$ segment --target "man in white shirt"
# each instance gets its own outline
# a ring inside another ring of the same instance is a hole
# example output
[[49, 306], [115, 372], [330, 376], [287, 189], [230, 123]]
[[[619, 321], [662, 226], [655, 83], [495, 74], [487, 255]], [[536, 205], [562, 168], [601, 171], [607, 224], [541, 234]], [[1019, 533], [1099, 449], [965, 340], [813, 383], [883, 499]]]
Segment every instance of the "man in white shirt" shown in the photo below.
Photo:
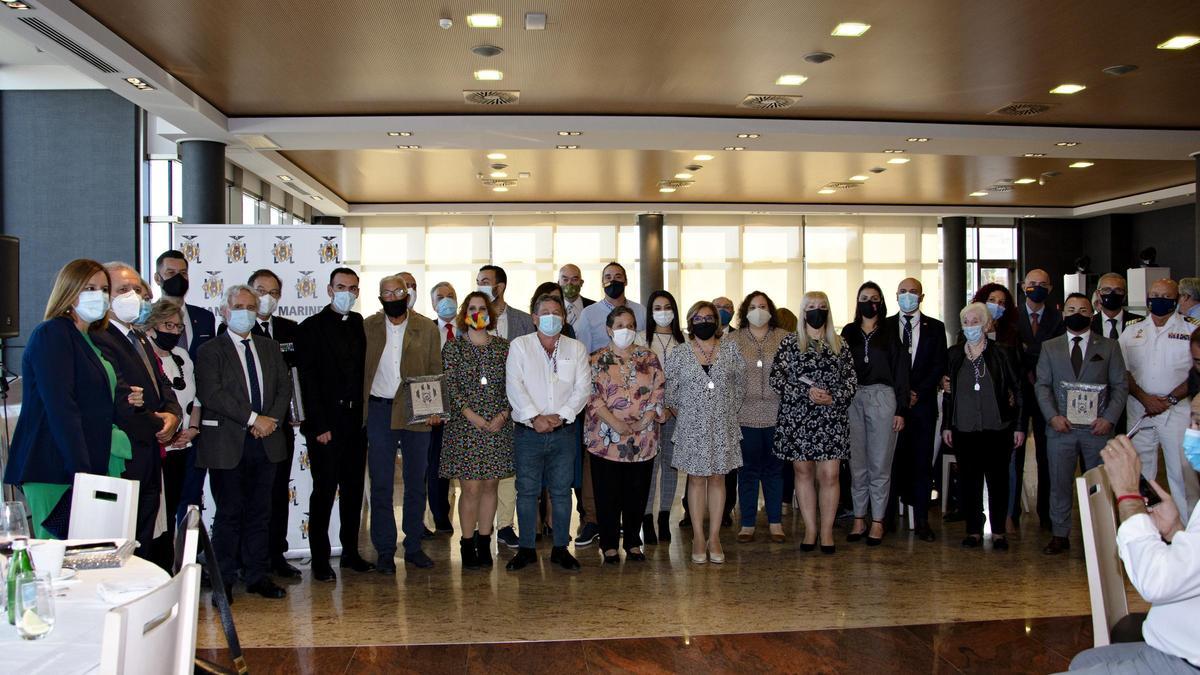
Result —
[[579, 449], [577, 418], [591, 394], [589, 355], [579, 341], [561, 335], [566, 313], [562, 301], [555, 296], [543, 295], [534, 302], [538, 323], [538, 332], [512, 340], [506, 364], [506, 390], [512, 409], [512, 418], [516, 423], [513, 440], [517, 495], [517, 510], [520, 535], [518, 551], [505, 568], [512, 572], [536, 561], [537, 501], [544, 484], [549, 492], [554, 525], [551, 561], [570, 571], [581, 569], [579, 563], [567, 550], [571, 512], [570, 493]]
[[583, 310], [592, 305], [594, 301], [581, 295], [581, 290], [584, 282], [580, 268], [573, 264], [565, 264], [559, 271], [558, 283], [563, 291], [567, 312], [567, 323], [574, 327], [582, 315]]
[[[1089, 673], [1140, 673], [1159, 675], [1174, 673], [1195, 673], [1200, 666], [1200, 548], [1200, 509], [1193, 513], [1185, 530], [1174, 501], [1153, 479], [1150, 483], [1163, 501], [1148, 508], [1138, 492], [1140, 468], [1139, 452], [1124, 434], [1111, 440], [1102, 452], [1106, 472], [1118, 502], [1120, 525], [1117, 534], [1119, 553], [1131, 582], [1141, 596], [1153, 604], [1141, 629], [1145, 642], [1118, 644], [1086, 650], [1073, 659], [1070, 671]], [[1189, 455], [1189, 473], [1200, 469], [1200, 447]]]
[[1194, 472], [1186, 470], [1181, 448], [1190, 417], [1187, 381], [1191, 367], [1190, 336], [1200, 321], [1177, 314], [1178, 287], [1173, 280], [1165, 279], [1152, 283], [1147, 300], [1151, 315], [1148, 320], [1129, 323], [1119, 339], [1129, 375], [1128, 421], [1132, 425], [1144, 415], [1151, 417], [1150, 426], [1135, 436], [1132, 442], [1138, 450], [1145, 476], [1150, 479], [1158, 475], [1158, 448], [1162, 447], [1170, 489], [1181, 514], [1188, 514], [1200, 498], [1200, 489]]

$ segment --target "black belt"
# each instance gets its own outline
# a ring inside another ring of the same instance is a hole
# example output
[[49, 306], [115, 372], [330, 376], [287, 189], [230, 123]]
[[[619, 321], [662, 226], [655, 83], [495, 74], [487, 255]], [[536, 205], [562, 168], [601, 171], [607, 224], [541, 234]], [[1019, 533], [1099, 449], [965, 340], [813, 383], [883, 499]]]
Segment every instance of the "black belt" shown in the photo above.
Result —
[[379, 402], [388, 404], [392, 404], [394, 399], [388, 398], [384, 398], [373, 395], [370, 395], [369, 398], [370, 401]]

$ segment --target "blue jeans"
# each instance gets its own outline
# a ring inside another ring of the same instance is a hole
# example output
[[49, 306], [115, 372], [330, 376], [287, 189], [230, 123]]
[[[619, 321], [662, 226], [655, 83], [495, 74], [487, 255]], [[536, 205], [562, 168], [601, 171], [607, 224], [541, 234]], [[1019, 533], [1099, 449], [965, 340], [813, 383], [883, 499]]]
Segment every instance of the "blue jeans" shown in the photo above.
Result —
[[564, 547], [570, 542], [571, 492], [578, 453], [579, 438], [576, 422], [542, 435], [523, 424], [516, 424], [514, 431], [514, 457], [517, 499], [516, 507], [519, 530], [519, 543], [521, 548], [534, 548], [537, 534], [537, 502], [544, 483], [552, 501], [553, 537], [554, 547]]
[[782, 462], [772, 453], [775, 427], [755, 428], [742, 426], [741, 430], [742, 436], [741, 445], [743, 464], [738, 474], [738, 500], [742, 527], [755, 527], [757, 514], [759, 485], [761, 482], [769, 524], [781, 524]]
[[406, 554], [420, 552], [423, 533], [426, 496], [426, 476], [429, 458], [430, 432], [416, 432], [391, 428], [392, 407], [390, 403], [370, 399], [367, 420], [368, 452], [367, 460], [370, 483], [370, 534], [372, 543], [382, 560], [390, 559], [396, 551], [397, 534], [393, 505], [393, 485], [397, 447], [402, 458], [404, 492], [402, 510], [402, 528], [404, 535], [404, 549]]

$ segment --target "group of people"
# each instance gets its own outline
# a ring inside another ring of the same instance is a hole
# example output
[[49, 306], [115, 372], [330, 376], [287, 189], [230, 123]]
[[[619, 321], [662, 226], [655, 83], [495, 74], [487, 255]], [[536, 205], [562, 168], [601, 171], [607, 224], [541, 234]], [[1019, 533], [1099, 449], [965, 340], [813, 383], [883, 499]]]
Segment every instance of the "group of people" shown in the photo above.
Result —
[[[62, 269], [23, 357], [24, 401], [4, 481], [22, 486], [39, 534], [54, 535], [52, 513], [67, 503], [74, 473], [105, 473], [140, 481], [137, 532], [140, 556], [169, 560], [168, 536], [190, 504], [199, 504], [206, 472], [214, 495], [214, 548], [227, 586], [240, 574], [250, 592], [278, 599], [286, 594], [270, 577], [301, 574], [285, 560], [289, 474], [296, 426], [305, 437], [313, 481], [308, 515], [313, 580], [334, 581], [328, 521], [339, 496], [341, 568], [395, 574], [398, 544], [406, 564], [433, 567], [422, 540], [452, 530], [449, 502], [451, 481], [457, 481], [461, 557], [464, 569], [492, 568], [496, 541], [516, 551], [506, 568], [515, 571], [537, 561], [537, 540], [552, 538], [551, 562], [571, 571], [581, 567], [569, 549], [573, 488], [580, 518], [576, 549], [598, 541], [604, 564], [646, 560], [645, 546], [669, 540], [679, 470], [687, 474], [684, 507], [693, 563], [724, 563], [721, 528], [739, 504], [738, 543], [755, 541], [761, 493], [771, 542], [785, 542], [781, 513], [794, 501], [804, 524], [799, 550], [835, 553], [834, 524], [848, 476], [849, 541], [880, 545], [899, 502], [912, 508], [919, 540], [936, 540], [928, 515], [937, 448], [956, 457], [965, 548], [984, 544], [983, 484], [988, 486], [993, 551], [1008, 549], [1006, 534], [1019, 522], [1026, 431], [1032, 431], [1038, 461], [1038, 519], [1051, 533], [1047, 555], [1068, 549], [1073, 472], [1100, 464], [1100, 451], [1115, 432], [1149, 418], [1134, 440], [1145, 476], [1155, 477], [1160, 444], [1172, 495], [1184, 515], [1197, 500], [1196, 477], [1183, 458], [1193, 331], [1198, 322], [1179, 301], [1181, 290], [1200, 295], [1193, 280], [1155, 282], [1148, 294], [1149, 319], [1128, 313], [1125, 280], [1115, 273], [1101, 277], [1094, 298], [1071, 293], [1060, 308], [1048, 302], [1053, 282], [1042, 269], [1025, 275], [1020, 306], [1004, 285], [986, 284], [960, 312], [962, 330], [950, 343], [944, 323], [921, 312], [924, 293], [919, 279], [904, 279], [892, 294], [869, 280], [858, 289], [853, 320], [839, 328], [826, 293], [809, 290], [793, 314], [756, 289], [736, 305], [726, 297], [681, 307], [665, 289], [650, 293], [646, 307], [626, 296], [627, 272], [617, 261], [602, 268], [600, 301], [585, 298], [580, 268], [568, 264], [535, 291], [526, 311], [509, 304], [505, 269], [485, 264], [468, 294], [443, 281], [428, 291], [435, 317], [413, 311], [418, 291], [414, 276], [402, 272], [379, 281], [380, 312], [366, 318], [353, 310], [360, 293], [358, 273], [343, 266], [330, 274], [327, 306], [298, 324], [275, 314], [282, 290], [279, 276], [265, 268], [223, 292], [219, 329], [208, 309], [185, 304], [189, 268], [183, 254], [170, 250], [158, 258], [154, 277], [162, 298], [152, 303], [150, 287], [129, 264], [74, 260]], [[442, 414], [416, 415], [411, 384], [440, 381], [446, 405]], [[365, 472], [368, 479], [369, 530], [376, 563], [358, 555]], [[403, 498], [399, 540], [393, 508], [396, 456], [402, 460]], [[299, 377], [300, 405], [293, 406], [293, 368]], [[424, 526], [427, 503], [436, 529]]]

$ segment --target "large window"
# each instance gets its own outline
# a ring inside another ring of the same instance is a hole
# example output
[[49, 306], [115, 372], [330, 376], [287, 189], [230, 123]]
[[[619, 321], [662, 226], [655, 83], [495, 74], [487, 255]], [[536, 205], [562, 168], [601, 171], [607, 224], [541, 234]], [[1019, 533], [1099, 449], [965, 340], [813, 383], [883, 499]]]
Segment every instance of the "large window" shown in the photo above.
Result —
[[1012, 290], [1017, 282], [1016, 275], [1017, 243], [1017, 229], [1010, 225], [981, 225], [966, 228], [967, 300], [974, 296], [975, 292], [984, 285], [991, 283], [999, 283]]

